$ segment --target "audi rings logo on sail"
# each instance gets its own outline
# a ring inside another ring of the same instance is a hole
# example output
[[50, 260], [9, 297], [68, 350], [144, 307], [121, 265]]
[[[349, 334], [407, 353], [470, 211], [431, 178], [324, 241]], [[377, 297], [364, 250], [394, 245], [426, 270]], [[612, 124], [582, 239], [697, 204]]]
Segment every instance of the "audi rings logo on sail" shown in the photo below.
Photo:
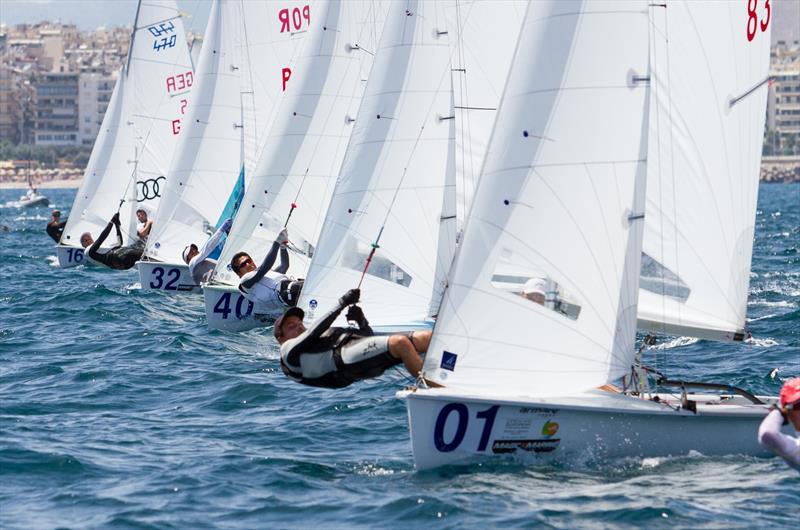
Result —
[[166, 180], [164, 176], [160, 176], [154, 179], [149, 179], [142, 181], [137, 181], [137, 202], [141, 202], [161, 197], [160, 188], [164, 181]]

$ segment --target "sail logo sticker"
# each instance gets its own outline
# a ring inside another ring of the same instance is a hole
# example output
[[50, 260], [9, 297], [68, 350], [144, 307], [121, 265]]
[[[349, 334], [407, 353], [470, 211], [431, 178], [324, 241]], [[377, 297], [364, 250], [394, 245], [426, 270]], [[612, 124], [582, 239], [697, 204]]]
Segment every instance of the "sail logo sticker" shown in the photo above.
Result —
[[313, 299], [309, 301], [309, 308], [313, 310], [317, 308], [318, 304], [318, 303], [316, 299]]
[[559, 428], [559, 424], [551, 421], [546, 421], [541, 430], [541, 434], [546, 438], [550, 438], [557, 433]]
[[528, 440], [495, 440], [492, 445], [492, 452], [495, 454], [505, 454], [514, 453], [518, 450], [527, 452], [542, 453], [554, 451], [560, 443], [560, 439], [530, 439]]
[[457, 354], [446, 351], [443, 351], [440, 367], [445, 370], [454, 371], [457, 358]]

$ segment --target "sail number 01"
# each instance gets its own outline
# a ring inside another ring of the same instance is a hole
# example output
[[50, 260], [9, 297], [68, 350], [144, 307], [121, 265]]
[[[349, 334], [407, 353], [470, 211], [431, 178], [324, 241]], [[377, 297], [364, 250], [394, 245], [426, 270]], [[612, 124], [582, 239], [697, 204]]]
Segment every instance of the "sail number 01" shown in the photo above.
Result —
[[[469, 410], [467, 406], [461, 403], [450, 403], [441, 408], [436, 420], [434, 430], [434, 444], [437, 450], [441, 452], [450, 452], [456, 449], [462, 442], [465, 436], [469, 420]], [[476, 418], [484, 421], [481, 436], [478, 444], [477, 451], [485, 451], [488, 444], [494, 422], [500, 405], [494, 405], [485, 410], [476, 413]], [[452, 413], [456, 413], [457, 419], [456, 430], [453, 436], [449, 441], [445, 441], [444, 429], [448, 419]]]
[[769, 25], [771, 18], [771, 11], [770, 0], [765, 1], [766, 16], [759, 21], [756, 11], [758, 4], [758, 0], [747, 0], [747, 9], [748, 13], [747, 28], [746, 27], [748, 41], [752, 41], [756, 34], [758, 28], [760, 27], [761, 31], [765, 32]]

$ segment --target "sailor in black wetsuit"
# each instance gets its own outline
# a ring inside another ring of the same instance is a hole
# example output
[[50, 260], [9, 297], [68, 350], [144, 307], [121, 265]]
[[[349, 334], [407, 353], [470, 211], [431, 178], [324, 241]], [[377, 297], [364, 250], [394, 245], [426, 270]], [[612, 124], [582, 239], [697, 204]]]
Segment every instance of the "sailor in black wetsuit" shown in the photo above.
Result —
[[[87, 250], [87, 255], [95, 261], [113, 269], [122, 270], [126, 270], [132, 268], [136, 262], [140, 260], [144, 250], [144, 243], [140, 241], [131, 246], [122, 246], [123, 242], [120, 226], [119, 213], [116, 213], [100, 235], [97, 241], [93, 241], [90, 233], [86, 232], [81, 237], [81, 244], [85, 247], [90, 246]], [[99, 250], [101, 246], [110, 233], [112, 226], [116, 229], [117, 240], [117, 244], [105, 253], [101, 253]]]
[[61, 221], [60, 216], [61, 214], [59, 210], [53, 210], [51, 215], [52, 215], [50, 222], [47, 224], [46, 231], [49, 236], [57, 243], [59, 243], [62, 234], [67, 221]]
[[[281, 345], [281, 367], [286, 376], [297, 382], [311, 386], [331, 388], [343, 388], [358, 380], [380, 376], [387, 368], [403, 363], [413, 378], [418, 377], [422, 367], [421, 353], [427, 351], [431, 335], [431, 331], [420, 331], [403, 334], [375, 336], [360, 307], [355, 305], [360, 297], [359, 289], [352, 289], [340, 298], [338, 306], [317, 321], [307, 331], [303, 324], [304, 311], [298, 307], [291, 307], [275, 322], [274, 335]], [[358, 328], [330, 327], [338, 316], [349, 304], [347, 319], [358, 324]]]

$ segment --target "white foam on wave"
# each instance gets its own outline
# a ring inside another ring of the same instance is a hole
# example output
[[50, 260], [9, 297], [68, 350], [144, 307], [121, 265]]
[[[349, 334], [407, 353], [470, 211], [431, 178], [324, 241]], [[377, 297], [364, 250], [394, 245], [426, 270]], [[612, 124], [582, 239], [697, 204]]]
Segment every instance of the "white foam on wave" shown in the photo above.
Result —
[[647, 348], [649, 350], [664, 350], [690, 345], [695, 343], [699, 341], [699, 338], [683, 336], [682, 337], [678, 337], [668, 342], [654, 345]]
[[796, 303], [785, 300], [777, 301], [758, 300], [748, 301], [748, 306], [753, 306], [776, 307], [782, 307], [793, 308], [797, 306]]
[[49, 265], [52, 267], [58, 268], [59, 264], [58, 259], [56, 255], [50, 255], [45, 258]]
[[754, 322], [778, 316], [777, 312], [776, 314], [769, 314], [764, 316], [753, 318], [747, 318], [746, 321], [749, 322]]
[[779, 344], [780, 343], [770, 338], [758, 338], [750, 337], [743, 342], [754, 346], [763, 347], [771, 347]]

